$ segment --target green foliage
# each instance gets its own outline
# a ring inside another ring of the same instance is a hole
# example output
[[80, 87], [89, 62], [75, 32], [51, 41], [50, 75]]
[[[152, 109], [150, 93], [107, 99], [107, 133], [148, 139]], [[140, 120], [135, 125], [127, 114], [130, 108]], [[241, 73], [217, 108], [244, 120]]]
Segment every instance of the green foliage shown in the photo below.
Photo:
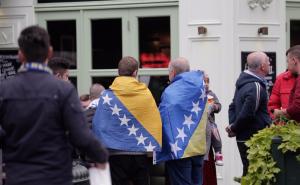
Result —
[[[249, 164], [248, 173], [245, 177], [242, 178], [242, 185], [269, 185], [273, 184], [276, 180], [275, 175], [281, 171], [276, 165], [276, 163], [272, 157], [271, 152], [271, 145], [273, 136], [278, 136], [282, 138], [282, 142], [278, 148], [284, 153], [288, 151], [295, 152], [300, 149], [300, 124], [292, 120], [288, 120], [285, 125], [277, 125], [273, 124], [268, 128], [263, 129], [253, 136], [246, 144], [249, 148], [248, 153]], [[300, 154], [296, 157], [300, 162]]]

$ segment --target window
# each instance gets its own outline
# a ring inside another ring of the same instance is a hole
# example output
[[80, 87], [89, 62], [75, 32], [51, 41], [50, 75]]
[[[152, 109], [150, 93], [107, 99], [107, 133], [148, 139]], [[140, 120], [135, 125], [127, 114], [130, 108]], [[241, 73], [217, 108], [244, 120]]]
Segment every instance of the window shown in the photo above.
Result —
[[47, 21], [47, 28], [51, 39], [51, 43], [53, 47], [54, 51], [54, 56], [57, 57], [61, 57], [66, 58], [71, 62], [70, 65], [70, 69], [76, 69], [77, 67], [76, 53], [77, 49], [76, 44], [76, 21], [74, 20], [64, 20], [62, 21]]
[[119, 17], [118, 19], [105, 19], [93, 20], [91, 21], [92, 37], [92, 65], [93, 69], [114, 69], [118, 67], [118, 62], [122, 57], [122, 21]]
[[141, 64], [141, 68], [167, 68], [169, 63], [170, 57], [170, 17], [143, 17], [138, 19], [139, 27], [139, 57]]
[[[175, 59], [178, 55], [178, 26], [177, 7], [156, 7], [136, 8], [95, 9], [81, 9], [77, 7], [68, 11], [41, 11], [37, 13], [38, 24], [48, 29], [51, 37], [51, 41], [54, 48], [55, 56], [62, 56], [72, 60], [70, 75], [70, 81], [78, 87], [79, 94], [88, 93], [90, 87], [92, 83], [100, 83], [107, 88], [109, 87], [118, 73], [117, 69], [118, 63], [123, 56], [132, 56], [140, 61], [139, 79], [146, 81], [158, 104], [161, 93], [167, 84], [168, 80], [168, 64], [171, 57]], [[43, 2], [53, 2], [55, 0], [44, 0]]]

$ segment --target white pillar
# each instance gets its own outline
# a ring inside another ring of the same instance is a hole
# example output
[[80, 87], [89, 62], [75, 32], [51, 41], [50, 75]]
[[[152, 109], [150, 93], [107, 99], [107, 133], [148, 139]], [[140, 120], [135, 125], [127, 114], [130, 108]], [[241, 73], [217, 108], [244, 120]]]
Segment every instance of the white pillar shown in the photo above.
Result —
[[[193, 0], [185, 1], [179, 1], [179, 47], [180, 55], [189, 59], [193, 69], [201, 69], [206, 71], [209, 75], [211, 79], [211, 88], [216, 94], [220, 100], [223, 106], [222, 112], [215, 116], [222, 139], [223, 145], [224, 162], [225, 166], [216, 168], [219, 175], [218, 185], [230, 185], [234, 184], [233, 179], [234, 176], [241, 176], [242, 172], [242, 167], [235, 140], [227, 137], [224, 129], [228, 123], [228, 106], [232, 100], [235, 88], [235, 82], [241, 71], [241, 51], [252, 51], [259, 50], [271, 52], [276, 52], [277, 74], [285, 69], [285, 1], [269, 0], [260, 0], [261, 4], [251, 4], [251, 0], [228, 0], [224, 1], [216, 0]], [[261, 27], [268, 27], [268, 35], [259, 35], [257, 30]], [[198, 28], [204, 27], [208, 30], [206, 34], [198, 34]]]

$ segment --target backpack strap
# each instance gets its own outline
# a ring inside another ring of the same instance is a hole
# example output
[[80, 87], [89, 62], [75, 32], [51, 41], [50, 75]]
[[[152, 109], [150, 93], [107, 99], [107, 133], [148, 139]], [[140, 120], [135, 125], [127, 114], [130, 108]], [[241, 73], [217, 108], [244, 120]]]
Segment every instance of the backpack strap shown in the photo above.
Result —
[[257, 111], [259, 106], [260, 100], [261, 85], [257, 82], [254, 82], [256, 87], [256, 100], [255, 109], [255, 113]]

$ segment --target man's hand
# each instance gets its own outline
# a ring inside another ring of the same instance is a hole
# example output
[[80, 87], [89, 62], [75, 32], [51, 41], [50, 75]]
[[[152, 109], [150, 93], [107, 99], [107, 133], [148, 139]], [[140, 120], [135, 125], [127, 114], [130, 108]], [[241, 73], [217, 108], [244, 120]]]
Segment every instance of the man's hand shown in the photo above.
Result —
[[282, 109], [274, 109], [274, 110], [273, 114], [275, 118], [279, 118], [280, 116], [285, 115], [285, 111], [286, 113], [285, 109], [280, 110]]
[[225, 129], [228, 135], [228, 137], [235, 137], [236, 135], [231, 129], [231, 125], [228, 125]]

